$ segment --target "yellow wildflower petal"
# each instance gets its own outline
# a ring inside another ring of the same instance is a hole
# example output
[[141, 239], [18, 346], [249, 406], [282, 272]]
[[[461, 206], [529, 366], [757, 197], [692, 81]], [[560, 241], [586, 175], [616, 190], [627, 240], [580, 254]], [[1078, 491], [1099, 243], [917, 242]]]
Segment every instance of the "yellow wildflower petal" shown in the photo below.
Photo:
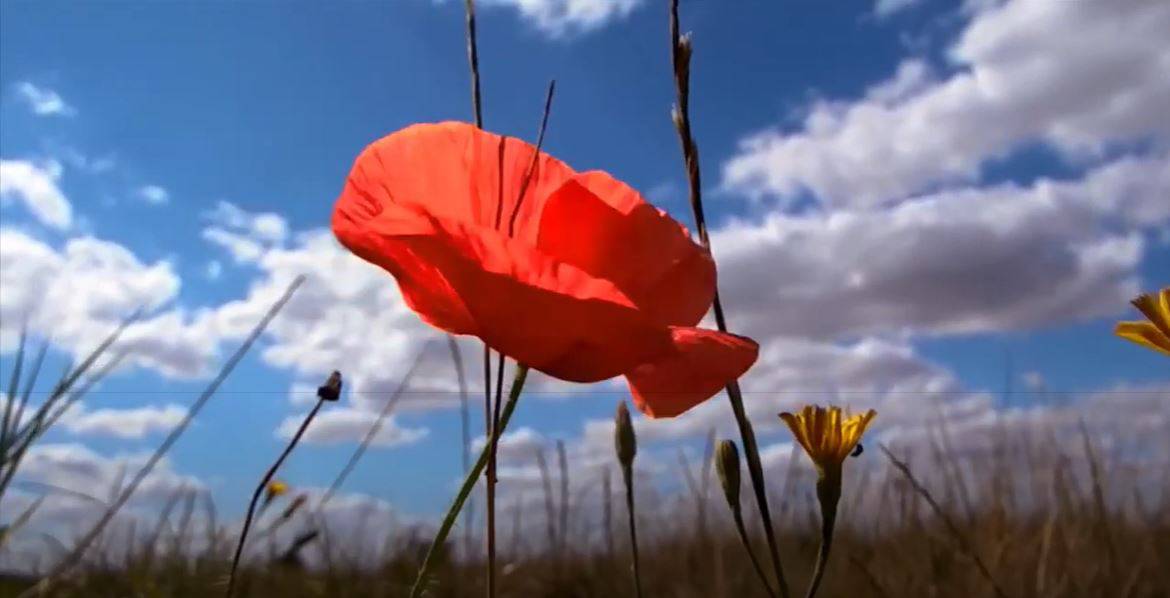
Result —
[[1127, 322], [1119, 322], [1116, 326], [1114, 331], [1117, 336], [1163, 353], [1170, 356], [1170, 339], [1157, 327], [1152, 322], [1138, 321], [1129, 321]]

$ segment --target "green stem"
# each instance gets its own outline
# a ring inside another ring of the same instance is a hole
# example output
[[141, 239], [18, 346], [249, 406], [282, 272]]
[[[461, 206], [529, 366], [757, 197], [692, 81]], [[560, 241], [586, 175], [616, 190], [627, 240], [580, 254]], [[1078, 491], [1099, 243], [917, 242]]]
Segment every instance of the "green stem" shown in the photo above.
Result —
[[738, 506], [732, 509], [733, 518], [739, 535], [748, 555], [752, 565], [765, 589], [769, 597], [775, 597], [775, 592], [772, 588], [762, 567], [752, 547], [747, 534], [742, 515], [742, 511]]
[[636, 529], [636, 522], [632, 470], [631, 466], [623, 465], [623, 478], [626, 489], [626, 499], [628, 518], [628, 525], [630, 533], [633, 568], [633, 576], [636, 598], [642, 598], [642, 589], [640, 571], [640, 566], [638, 545]]
[[841, 488], [841, 472], [826, 471], [821, 473], [817, 482], [817, 494], [820, 505], [822, 517], [821, 542], [814, 571], [804, 598], [814, 598], [822, 580], [827, 564], [831, 548]]
[[[491, 446], [488, 442], [481, 452], [474, 466], [468, 473], [453, 503], [445, 516], [420, 568], [410, 593], [410, 598], [419, 598], [425, 588], [431, 572], [435, 565], [435, 558], [444, 544], [463, 506], [487, 464], [490, 456]], [[529, 368], [521, 363], [517, 368], [509, 395], [500, 417], [499, 432], [504, 431], [514, 411], [523, 387]]]

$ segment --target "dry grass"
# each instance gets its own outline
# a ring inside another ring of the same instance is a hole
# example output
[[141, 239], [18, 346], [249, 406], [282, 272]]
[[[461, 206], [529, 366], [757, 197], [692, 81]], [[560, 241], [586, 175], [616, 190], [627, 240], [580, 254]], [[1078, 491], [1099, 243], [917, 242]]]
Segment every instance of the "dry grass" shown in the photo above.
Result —
[[[1054, 451], [1037, 445], [1015, 453], [1029, 456], [1011, 461], [990, 455], [960, 458], [941, 450], [910, 463], [920, 490], [875, 450], [851, 461], [835, 548], [821, 596], [994, 596], [997, 592], [968, 555], [975, 554], [986, 566], [990, 577], [1006, 596], [1161, 597], [1170, 593], [1170, 506], [1167, 493], [1113, 482], [1109, 463], [1095, 453]], [[291, 525], [321, 533], [305, 540], [300, 559], [286, 556], [292, 537], [275, 542], [243, 571], [239, 596], [399, 596], [407, 593], [430, 537], [427, 531], [402, 527], [387, 538], [335, 538], [307, 513]], [[631, 593], [626, 542], [616, 541], [616, 554], [608, 554], [601, 501], [570, 503], [568, 516], [558, 508], [546, 514], [536, 500], [521, 512], [519, 547], [510, 534], [501, 547], [499, 590], [501, 596], [627, 596]], [[734, 532], [725, 505], [711, 496], [705, 533], [695, 522], [701, 494], [695, 491], [670, 497], [649, 492], [639, 498], [642, 568], [646, 595], [680, 597], [765, 596]], [[102, 559], [91, 560], [81, 573], [56, 587], [57, 596], [205, 596], [219, 594], [229, 565], [231, 529], [191, 529], [188, 500], [177, 500], [169, 524], [142, 522], [138, 528], [174, 530], [120, 549], [107, 541]], [[817, 545], [817, 522], [810, 481], [799, 474], [776, 501], [786, 507], [778, 522], [781, 548], [795, 589], [805, 583]], [[483, 596], [484, 563], [441, 557], [430, 596]], [[0, 586], [0, 595], [14, 595], [29, 582], [9, 577]], [[193, 556], [177, 542], [206, 544], [213, 537], [212, 545]], [[929, 507], [923, 491], [939, 504], [940, 513]], [[763, 538], [756, 534], [757, 550], [763, 550]], [[554, 528], [552, 544], [545, 533]]]

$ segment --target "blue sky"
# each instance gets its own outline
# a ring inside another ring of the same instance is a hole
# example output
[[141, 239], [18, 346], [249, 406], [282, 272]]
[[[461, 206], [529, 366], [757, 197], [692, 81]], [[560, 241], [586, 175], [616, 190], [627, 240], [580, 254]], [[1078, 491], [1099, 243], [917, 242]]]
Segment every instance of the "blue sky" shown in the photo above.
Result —
[[[1170, 131], [1160, 116], [1170, 92], [1147, 68], [1170, 50], [1155, 30], [1167, 11], [1138, 3], [1101, 16], [1078, 2], [1023, 9], [1017, 2], [910, 2], [684, 2], [683, 25], [695, 35], [691, 115], [702, 156], [706, 198], [732, 326], [759, 339], [764, 356], [745, 382], [766, 446], [786, 445], [773, 414], [802, 400], [841, 400], [890, 412], [876, 426], [889, 439], [914, 428], [928, 400], [978, 405], [973, 418], [1047, 413], [1038, 389], [1069, 395], [1063, 409], [1080, 410], [1079, 398], [1114, 392], [1117, 401], [1142, 400], [1165, 418], [1170, 378], [1163, 358], [1111, 336], [1113, 321], [1134, 317], [1127, 298], [1170, 282]], [[274, 431], [308, 409], [289, 398], [339, 367], [368, 400], [347, 399], [332, 426], [301, 448], [282, 476], [299, 488], [327, 485], [368, 425], [370, 411], [433, 334], [402, 312], [391, 280], [348, 259], [323, 231], [345, 175], [364, 144], [410, 123], [471, 118], [461, 3], [403, 0], [380, 3], [4, 3], [0, 27], [0, 156], [5, 162], [0, 254], [6, 251], [0, 372], [11, 368], [15, 332], [27, 315], [37, 336], [54, 338], [57, 360], [92, 345], [134, 303], [152, 308], [132, 341], [133, 361], [85, 401], [87, 411], [45, 441], [69, 448], [59, 455], [89, 464], [89, 478], [68, 480], [49, 455], [37, 475], [63, 484], [102, 485], [112, 466], [152, 448], [179, 414], [293, 273], [309, 272], [301, 316], [291, 315], [251, 354], [173, 452], [161, 484], [196, 483], [208, 489], [226, 514], [242, 512], [250, 486], [282, 445]], [[486, 129], [532, 138], [548, 79], [558, 82], [545, 149], [579, 169], [604, 168], [685, 222], [689, 222], [681, 160], [669, 113], [672, 97], [665, 3], [633, 0], [521, 3], [501, 0], [481, 6], [479, 26]], [[433, 516], [446, 503], [459, 472], [459, 420], [443, 345], [431, 343], [423, 391], [396, 416], [386, 444], [369, 453], [346, 487], [409, 515]], [[606, 425], [621, 387], [580, 388], [544, 381], [513, 422], [515, 486], [530, 483], [533, 447], [562, 437], [584, 464], [605, 463]], [[677, 422], [643, 422], [649, 471], [668, 469], [677, 446], [695, 448], [709, 427], [731, 432], [725, 399], [718, 398]], [[1067, 55], [1059, 40], [1074, 33], [1103, 41], [1098, 56]], [[1115, 410], [1092, 403], [1112, 418], [1101, 425], [1122, 433], [1128, 424]], [[69, 285], [56, 278], [62, 271], [101, 273]], [[477, 350], [467, 342], [468, 375], [475, 380]], [[1009, 382], [1016, 395], [994, 398]]]

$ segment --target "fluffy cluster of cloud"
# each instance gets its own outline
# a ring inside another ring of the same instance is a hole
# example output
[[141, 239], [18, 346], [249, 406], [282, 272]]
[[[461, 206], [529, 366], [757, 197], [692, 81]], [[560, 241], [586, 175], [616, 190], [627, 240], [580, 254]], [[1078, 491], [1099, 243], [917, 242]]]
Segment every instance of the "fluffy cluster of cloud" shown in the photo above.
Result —
[[545, 35], [554, 38], [593, 31], [613, 21], [625, 18], [635, 9], [643, 4], [645, 0], [485, 0], [480, 4], [489, 8], [494, 7], [509, 8], [517, 11], [522, 18]]
[[759, 333], [829, 338], [904, 331], [937, 334], [1015, 330], [1115, 313], [1138, 291], [1137, 270], [1146, 243], [1141, 232], [1170, 224], [1170, 158], [1153, 156], [1120, 159], [1089, 171], [1076, 181], [1040, 180], [1026, 186], [1011, 184], [954, 189], [925, 195], [883, 210], [838, 210], [799, 215], [774, 212], [755, 222], [735, 222], [716, 233], [713, 242], [721, 268], [721, 280], [735, 325]]
[[60, 163], [52, 161], [40, 164], [25, 160], [0, 159], [0, 202], [4, 205], [18, 201], [43, 225], [56, 229], [68, 229], [72, 223], [72, 207], [57, 183], [62, 170]]
[[768, 129], [745, 138], [740, 153], [723, 166], [723, 185], [751, 196], [793, 196], [808, 190], [829, 206], [876, 206], [905, 198], [937, 184], [976, 179], [987, 160], [1005, 156], [1029, 143], [1042, 142], [1069, 156], [1091, 156], [1110, 148], [1110, 144], [1154, 139], [1163, 144], [1170, 130], [1164, 107], [1170, 103], [1170, 80], [1164, 74], [1170, 55], [1164, 32], [1170, 28], [1170, 4], [1137, 0], [1113, 2], [1000, 2], [975, 14], [950, 52], [955, 73], [932, 81], [916, 59], [902, 67], [896, 77], [878, 87], [883, 91], [857, 101], [820, 101], [810, 107], [799, 131]]

